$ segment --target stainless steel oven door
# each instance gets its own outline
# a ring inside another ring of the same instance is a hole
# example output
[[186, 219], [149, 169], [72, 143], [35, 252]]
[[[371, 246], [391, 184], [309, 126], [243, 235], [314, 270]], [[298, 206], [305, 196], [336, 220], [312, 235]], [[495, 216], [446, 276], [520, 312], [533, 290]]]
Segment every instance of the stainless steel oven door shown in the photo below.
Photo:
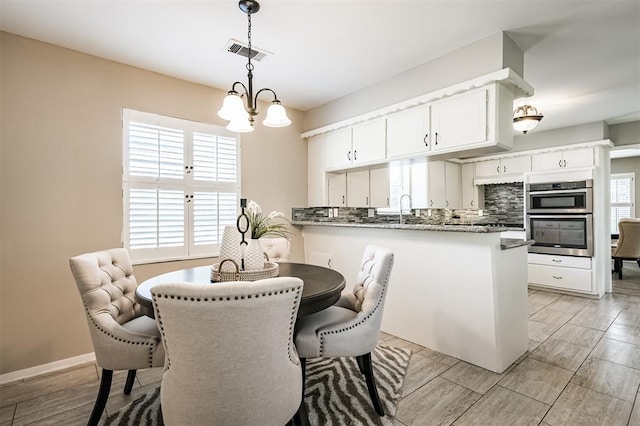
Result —
[[527, 204], [526, 208], [528, 214], [560, 214], [593, 213], [592, 199], [593, 201], [592, 188], [582, 188], [584, 189], [543, 191], [527, 192]]
[[593, 257], [593, 221], [591, 213], [584, 215], [527, 215], [527, 238], [535, 240], [535, 243], [529, 247], [529, 252], [586, 257]]

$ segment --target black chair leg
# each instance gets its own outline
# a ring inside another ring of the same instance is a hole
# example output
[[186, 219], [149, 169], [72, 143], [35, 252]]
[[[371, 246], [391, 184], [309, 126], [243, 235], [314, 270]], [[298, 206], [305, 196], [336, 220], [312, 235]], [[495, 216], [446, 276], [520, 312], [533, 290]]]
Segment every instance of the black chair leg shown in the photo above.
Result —
[[356, 359], [359, 370], [361, 374], [363, 374], [365, 373], [363, 360], [362, 357], [363, 356], [357, 356]]
[[294, 416], [293, 423], [296, 426], [309, 426], [310, 424], [308, 419], [308, 415], [305, 404], [303, 399], [298, 410]]
[[622, 273], [623, 263], [622, 259], [615, 259], [615, 269], [618, 273], [618, 278], [621, 279], [622, 279]]
[[103, 413], [109, 394], [111, 386], [113, 374], [113, 370], [103, 369], [99, 391], [97, 396], [96, 401], [89, 420], [88, 426], [97, 426]]
[[300, 358], [301, 369], [302, 377], [302, 400], [304, 400], [305, 388], [306, 368], [306, 358]]
[[135, 379], [137, 370], [130, 370], [129, 369], [127, 378], [124, 389], [124, 393], [125, 395], [129, 395], [131, 393]]
[[372, 361], [371, 356], [371, 352], [361, 356], [365, 374], [366, 382], [370, 397], [372, 401], [375, 411], [381, 416], [385, 416], [384, 411], [380, 400], [377, 391], [373, 374]]

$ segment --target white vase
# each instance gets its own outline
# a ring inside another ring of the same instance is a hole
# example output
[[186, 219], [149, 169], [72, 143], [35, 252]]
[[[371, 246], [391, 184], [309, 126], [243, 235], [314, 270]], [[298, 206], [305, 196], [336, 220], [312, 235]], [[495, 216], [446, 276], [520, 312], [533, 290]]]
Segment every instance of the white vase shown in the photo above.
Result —
[[244, 270], [249, 271], [256, 271], [264, 269], [264, 253], [260, 241], [257, 239], [251, 239], [248, 244], [245, 250], [244, 259]]
[[[240, 268], [242, 259], [241, 234], [234, 225], [227, 225], [224, 229], [222, 240], [220, 247], [219, 260], [221, 262], [226, 259], [232, 259]], [[223, 266], [223, 271], [232, 271], [236, 269], [230, 262], [226, 262]]]

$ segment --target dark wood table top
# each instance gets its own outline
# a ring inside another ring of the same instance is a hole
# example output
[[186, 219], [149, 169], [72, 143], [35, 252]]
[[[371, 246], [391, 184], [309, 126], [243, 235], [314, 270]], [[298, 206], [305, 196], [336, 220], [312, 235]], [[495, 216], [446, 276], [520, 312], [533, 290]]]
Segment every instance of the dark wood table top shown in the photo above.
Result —
[[[317, 312], [334, 304], [339, 298], [346, 284], [344, 277], [338, 271], [315, 265], [283, 262], [279, 264], [279, 277], [287, 276], [301, 278], [304, 283], [303, 291], [298, 316], [302, 316]], [[184, 269], [163, 274], [149, 279], [143, 282], [137, 287], [135, 295], [136, 301], [140, 304], [145, 315], [154, 318], [151, 293], [151, 288], [159, 283], [186, 282], [216, 285], [211, 280], [211, 265]]]

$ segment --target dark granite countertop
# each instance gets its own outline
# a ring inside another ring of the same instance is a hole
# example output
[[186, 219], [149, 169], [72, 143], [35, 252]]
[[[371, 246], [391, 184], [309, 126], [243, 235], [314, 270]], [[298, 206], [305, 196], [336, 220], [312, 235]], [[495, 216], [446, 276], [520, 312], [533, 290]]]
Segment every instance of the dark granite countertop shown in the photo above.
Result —
[[342, 227], [371, 228], [386, 229], [408, 230], [431, 231], [463, 232], [472, 233], [488, 233], [503, 232], [512, 229], [506, 227], [473, 225], [451, 224], [438, 225], [422, 224], [377, 223], [334, 222], [326, 221], [321, 222], [311, 221], [294, 221], [290, 222], [295, 225]]

